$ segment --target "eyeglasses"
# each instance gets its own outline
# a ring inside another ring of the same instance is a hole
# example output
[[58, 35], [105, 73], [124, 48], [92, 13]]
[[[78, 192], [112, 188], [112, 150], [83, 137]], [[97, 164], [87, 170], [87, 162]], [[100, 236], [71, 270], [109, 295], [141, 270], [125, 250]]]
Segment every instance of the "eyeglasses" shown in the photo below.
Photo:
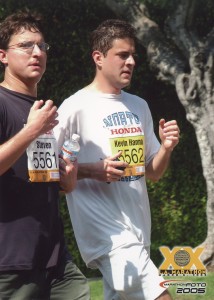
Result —
[[19, 48], [24, 51], [31, 53], [33, 50], [36, 44], [38, 46], [41, 51], [46, 52], [48, 51], [50, 47], [49, 44], [48, 44], [44, 42], [38, 43], [30, 41], [28, 42], [24, 42], [8, 46], [8, 49]]

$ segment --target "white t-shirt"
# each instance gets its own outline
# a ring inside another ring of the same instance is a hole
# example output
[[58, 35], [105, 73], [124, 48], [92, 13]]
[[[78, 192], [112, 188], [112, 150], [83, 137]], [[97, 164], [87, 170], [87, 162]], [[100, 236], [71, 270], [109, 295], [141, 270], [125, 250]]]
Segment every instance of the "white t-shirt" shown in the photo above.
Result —
[[147, 104], [143, 99], [122, 91], [120, 95], [100, 94], [87, 91], [82, 89], [64, 101], [58, 110], [59, 116], [59, 122], [54, 131], [60, 149], [65, 140], [70, 139], [73, 133], [79, 134], [81, 148], [78, 158], [79, 163], [96, 162], [123, 150], [123, 159], [130, 164], [126, 176], [117, 182], [108, 183], [90, 179], [83, 179], [78, 181], [77, 188], [71, 193], [66, 196], [74, 231], [82, 257], [88, 266], [93, 267], [93, 260], [119, 246], [136, 240], [136, 238], [146, 246], [150, 246], [150, 239], [151, 223], [149, 202], [144, 174], [145, 167], [159, 150], [160, 145], [154, 133], [152, 117]]

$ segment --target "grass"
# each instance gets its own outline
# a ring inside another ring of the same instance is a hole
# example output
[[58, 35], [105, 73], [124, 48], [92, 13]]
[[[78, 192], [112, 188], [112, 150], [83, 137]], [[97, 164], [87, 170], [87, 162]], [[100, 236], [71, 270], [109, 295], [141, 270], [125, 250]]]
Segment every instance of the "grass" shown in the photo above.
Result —
[[[174, 300], [213, 300], [214, 298], [214, 272], [208, 272], [207, 276], [201, 277], [197, 276], [197, 277], [192, 276], [188, 277], [187, 276], [183, 277], [179, 276], [180, 277], [165, 277], [165, 280], [175, 279], [178, 280], [183, 280], [189, 282], [202, 283], [202, 282], [207, 284], [206, 289], [206, 294], [190, 294], [186, 295], [184, 294], [180, 294], [176, 293], [177, 287], [170, 287], [169, 290], [173, 299]], [[91, 293], [91, 300], [104, 300], [103, 295], [103, 290], [102, 279], [97, 279], [99, 280], [90, 280], [89, 282]]]
[[103, 288], [102, 279], [98, 280], [90, 280], [89, 282], [91, 294], [91, 300], [101, 300], [105, 299], [103, 297]]

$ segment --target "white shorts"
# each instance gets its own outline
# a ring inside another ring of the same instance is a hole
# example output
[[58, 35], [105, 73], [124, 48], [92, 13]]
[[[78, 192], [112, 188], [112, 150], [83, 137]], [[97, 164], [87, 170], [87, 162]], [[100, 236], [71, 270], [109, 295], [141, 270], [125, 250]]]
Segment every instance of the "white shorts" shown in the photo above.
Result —
[[131, 243], [133, 244], [124, 245], [95, 260], [97, 266], [103, 275], [103, 279], [105, 300], [154, 300], [164, 292], [165, 288], [161, 287], [160, 284], [164, 279], [159, 273], [157, 268], [151, 260], [149, 254], [149, 247], [145, 248], [142, 243]]

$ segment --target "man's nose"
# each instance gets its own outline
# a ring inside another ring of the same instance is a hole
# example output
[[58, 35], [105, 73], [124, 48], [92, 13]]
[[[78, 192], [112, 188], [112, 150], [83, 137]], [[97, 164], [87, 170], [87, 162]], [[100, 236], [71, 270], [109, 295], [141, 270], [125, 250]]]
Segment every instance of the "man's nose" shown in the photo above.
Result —
[[33, 48], [32, 51], [35, 55], [35, 53], [38, 54], [39, 53], [40, 55], [42, 51], [39, 46], [35, 43]]
[[131, 53], [127, 59], [126, 58], [126, 63], [130, 64], [135, 65], [135, 59], [133, 55]]

